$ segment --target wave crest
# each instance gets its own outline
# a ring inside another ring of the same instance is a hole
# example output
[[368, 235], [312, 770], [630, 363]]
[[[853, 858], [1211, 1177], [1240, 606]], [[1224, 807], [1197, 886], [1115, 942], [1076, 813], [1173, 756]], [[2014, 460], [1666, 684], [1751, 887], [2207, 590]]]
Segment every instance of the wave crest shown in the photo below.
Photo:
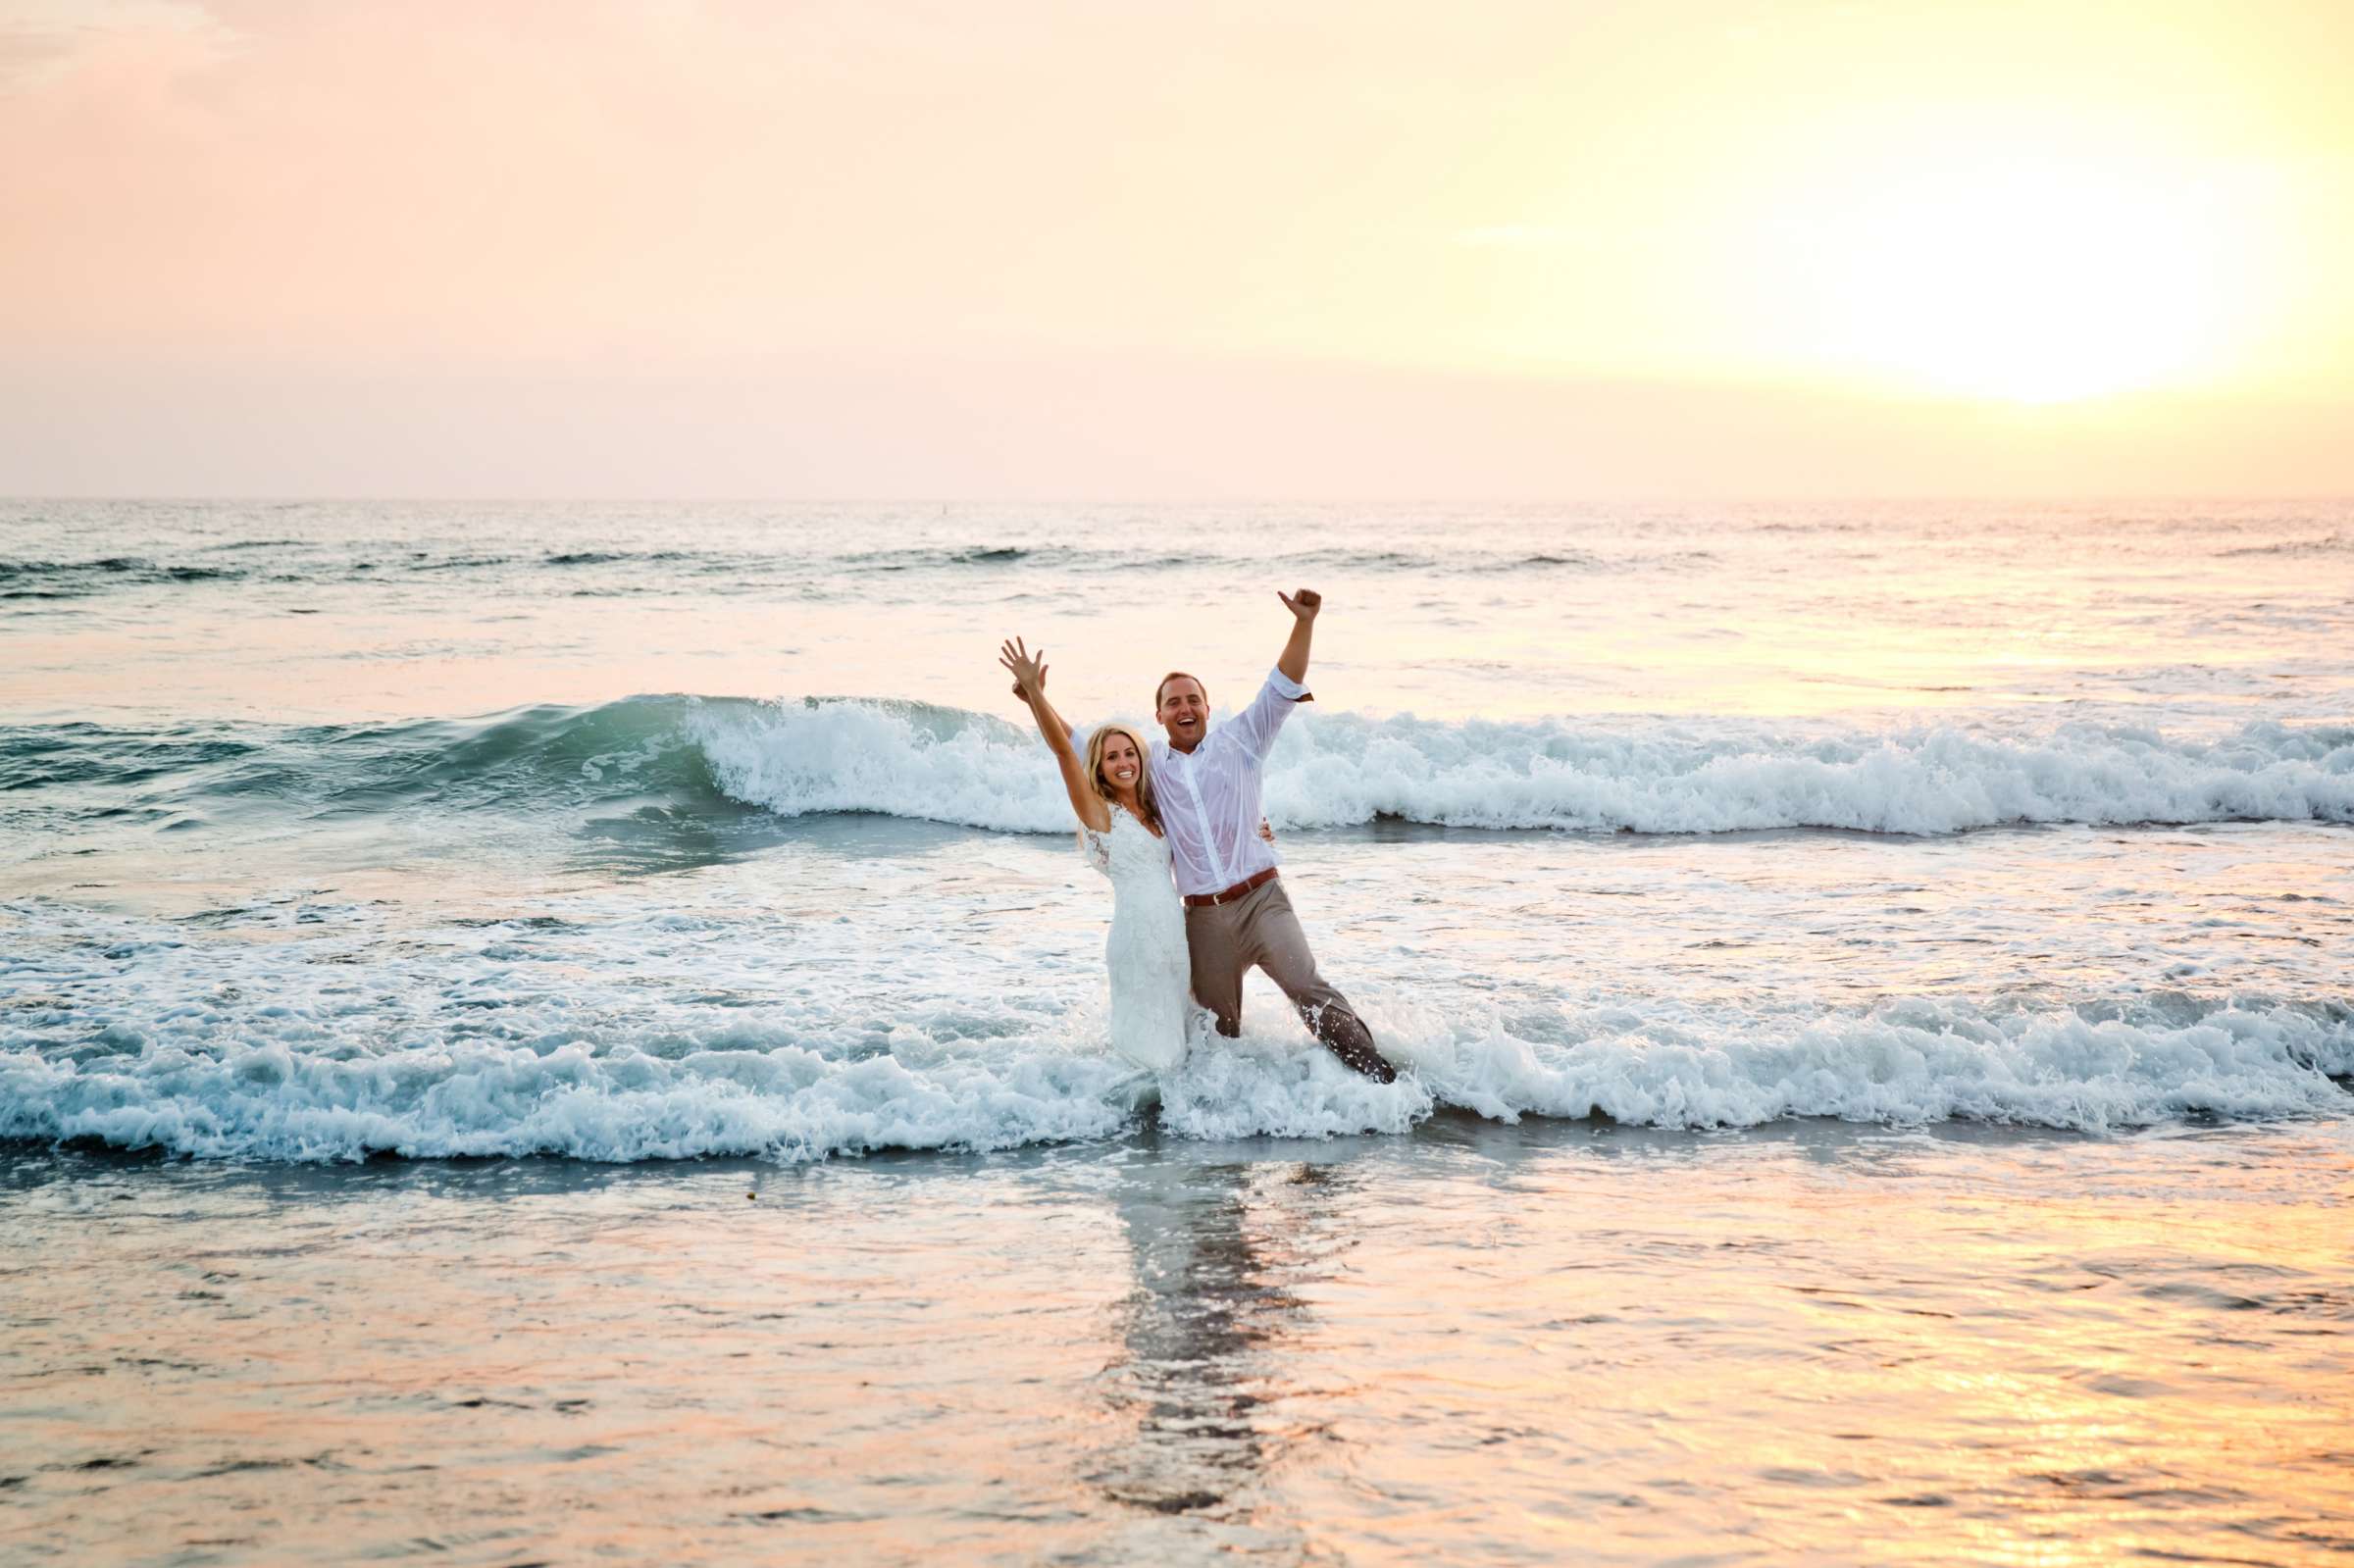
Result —
[[[1277, 828], [1354, 827], [1386, 818], [1455, 828], [1694, 834], [1807, 828], [1931, 835], [2012, 824], [2181, 824], [2240, 820], [2354, 822], [2354, 729], [2252, 726], [2218, 741], [2174, 740], [2145, 730], [2071, 727], [2046, 735], [2008, 737], [1945, 729], [1808, 738], [1746, 725], [1440, 722], [1307, 714], [1287, 728], [1267, 765], [1263, 799]], [[879, 812], [1006, 832], [1058, 832], [1068, 826], [1061, 788], [1042, 746], [1010, 725], [949, 710], [844, 702], [839, 705], [698, 707], [687, 721], [720, 789], [734, 799], [790, 817], [828, 811]]]
[[97, 1141], [194, 1156], [325, 1161], [389, 1152], [414, 1157], [560, 1155], [610, 1162], [742, 1154], [803, 1160], [891, 1149], [990, 1149], [1121, 1136], [1157, 1097], [1162, 1131], [1203, 1139], [1401, 1133], [1444, 1107], [1509, 1122], [1527, 1116], [1605, 1120], [1666, 1129], [1747, 1127], [1799, 1117], [1905, 1127], [1960, 1119], [2097, 1132], [2195, 1119], [2344, 1114], [2348, 1100], [2327, 1074], [2354, 1072], [2354, 1016], [2340, 1009], [2253, 1004], [2201, 1006], [2186, 1020], [2097, 1018], [2075, 1010], [1990, 1016], [1957, 1004], [1918, 999], [1789, 1026], [1710, 1024], [1604, 1010], [1568, 1022], [1583, 1036], [1569, 1044], [1520, 1039], [1492, 1017], [1446, 1018], [1425, 1003], [1369, 1009], [1388, 1052], [1410, 1069], [1393, 1086], [1372, 1085], [1294, 1034], [1202, 1043], [1178, 1072], [1156, 1082], [1060, 1037], [944, 1039], [901, 1029], [884, 1049], [848, 1051], [815, 1038], [739, 1039], [679, 1053], [579, 1037], [532, 1045], [470, 1041], [391, 1052], [319, 1051], [297, 1038], [222, 1042], [128, 1041], [120, 1054], [0, 1049], [0, 1138]]
[[[1308, 712], [1286, 729], [1266, 767], [1263, 800], [1278, 829], [1342, 828], [1387, 819], [1461, 829], [1698, 834], [1803, 828], [1931, 835], [2015, 824], [2175, 825], [2229, 821], [2354, 823], [2354, 727], [2252, 725], [2215, 739], [2178, 738], [2140, 729], [2073, 725], [2035, 734], [1950, 728], [1807, 734], [1737, 721], [1439, 721]], [[335, 815], [405, 809], [541, 811], [653, 799], [691, 813], [878, 814], [1005, 833], [1066, 832], [1069, 808], [1049, 755], [1031, 732], [993, 716], [909, 701], [644, 696], [588, 708], [538, 706], [473, 722], [274, 730], [245, 725], [132, 732], [83, 724], [0, 730], [0, 789], [77, 788], [65, 814], [116, 815], [127, 793], [142, 808], [165, 810], [231, 796]]]

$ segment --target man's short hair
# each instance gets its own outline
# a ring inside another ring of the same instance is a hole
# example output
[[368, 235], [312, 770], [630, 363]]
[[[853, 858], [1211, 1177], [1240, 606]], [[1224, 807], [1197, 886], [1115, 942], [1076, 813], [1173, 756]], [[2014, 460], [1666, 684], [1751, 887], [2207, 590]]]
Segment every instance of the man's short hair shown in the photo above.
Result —
[[1167, 684], [1174, 680], [1182, 679], [1194, 681], [1202, 692], [1206, 703], [1206, 689], [1204, 684], [1196, 677], [1187, 672], [1173, 671], [1163, 677], [1156, 686], [1155, 692], [1154, 711], [1158, 711]]

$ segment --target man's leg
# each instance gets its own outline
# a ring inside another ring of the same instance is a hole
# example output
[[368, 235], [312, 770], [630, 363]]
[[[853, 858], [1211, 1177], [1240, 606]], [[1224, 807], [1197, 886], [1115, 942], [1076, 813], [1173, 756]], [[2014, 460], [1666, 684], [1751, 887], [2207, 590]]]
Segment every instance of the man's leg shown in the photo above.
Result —
[[1243, 981], [1247, 963], [1239, 941], [1239, 915], [1244, 905], [1237, 903], [1218, 906], [1187, 907], [1186, 920], [1192, 989], [1196, 1002], [1215, 1015], [1217, 1033], [1230, 1037], [1238, 1036]]
[[1234, 906], [1245, 914], [1243, 950], [1246, 958], [1261, 967], [1287, 995], [1314, 1037], [1350, 1068], [1380, 1083], [1393, 1083], [1397, 1074], [1378, 1052], [1369, 1030], [1339, 991], [1323, 981], [1281, 882], [1276, 880]]

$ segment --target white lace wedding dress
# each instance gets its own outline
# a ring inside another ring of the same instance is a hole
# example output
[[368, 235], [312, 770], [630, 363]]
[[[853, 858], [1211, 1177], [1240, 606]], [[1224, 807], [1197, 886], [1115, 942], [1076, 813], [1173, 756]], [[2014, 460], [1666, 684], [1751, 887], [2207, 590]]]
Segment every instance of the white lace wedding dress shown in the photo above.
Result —
[[1142, 1069], [1157, 1073], [1175, 1068], [1185, 1055], [1190, 997], [1190, 964], [1183, 908], [1172, 882], [1170, 846], [1128, 812], [1114, 806], [1108, 833], [1081, 830], [1087, 858], [1113, 884], [1114, 910], [1105, 952], [1110, 981], [1110, 1045], [1114, 1052]]

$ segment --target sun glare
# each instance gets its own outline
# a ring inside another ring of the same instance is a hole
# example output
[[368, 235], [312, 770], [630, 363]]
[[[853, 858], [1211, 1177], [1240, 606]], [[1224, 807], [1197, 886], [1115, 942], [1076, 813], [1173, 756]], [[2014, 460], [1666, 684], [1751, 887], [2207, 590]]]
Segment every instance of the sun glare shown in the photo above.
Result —
[[2021, 161], [1961, 170], [1916, 170], [1884, 191], [1858, 201], [1817, 236], [1816, 292], [1820, 309], [1818, 349], [1837, 364], [1953, 393], [2047, 404], [2143, 388], [2215, 372], [2226, 352], [2235, 304], [2228, 264], [2232, 228], [2216, 194], [2196, 178], [2156, 179], [2143, 173]]

